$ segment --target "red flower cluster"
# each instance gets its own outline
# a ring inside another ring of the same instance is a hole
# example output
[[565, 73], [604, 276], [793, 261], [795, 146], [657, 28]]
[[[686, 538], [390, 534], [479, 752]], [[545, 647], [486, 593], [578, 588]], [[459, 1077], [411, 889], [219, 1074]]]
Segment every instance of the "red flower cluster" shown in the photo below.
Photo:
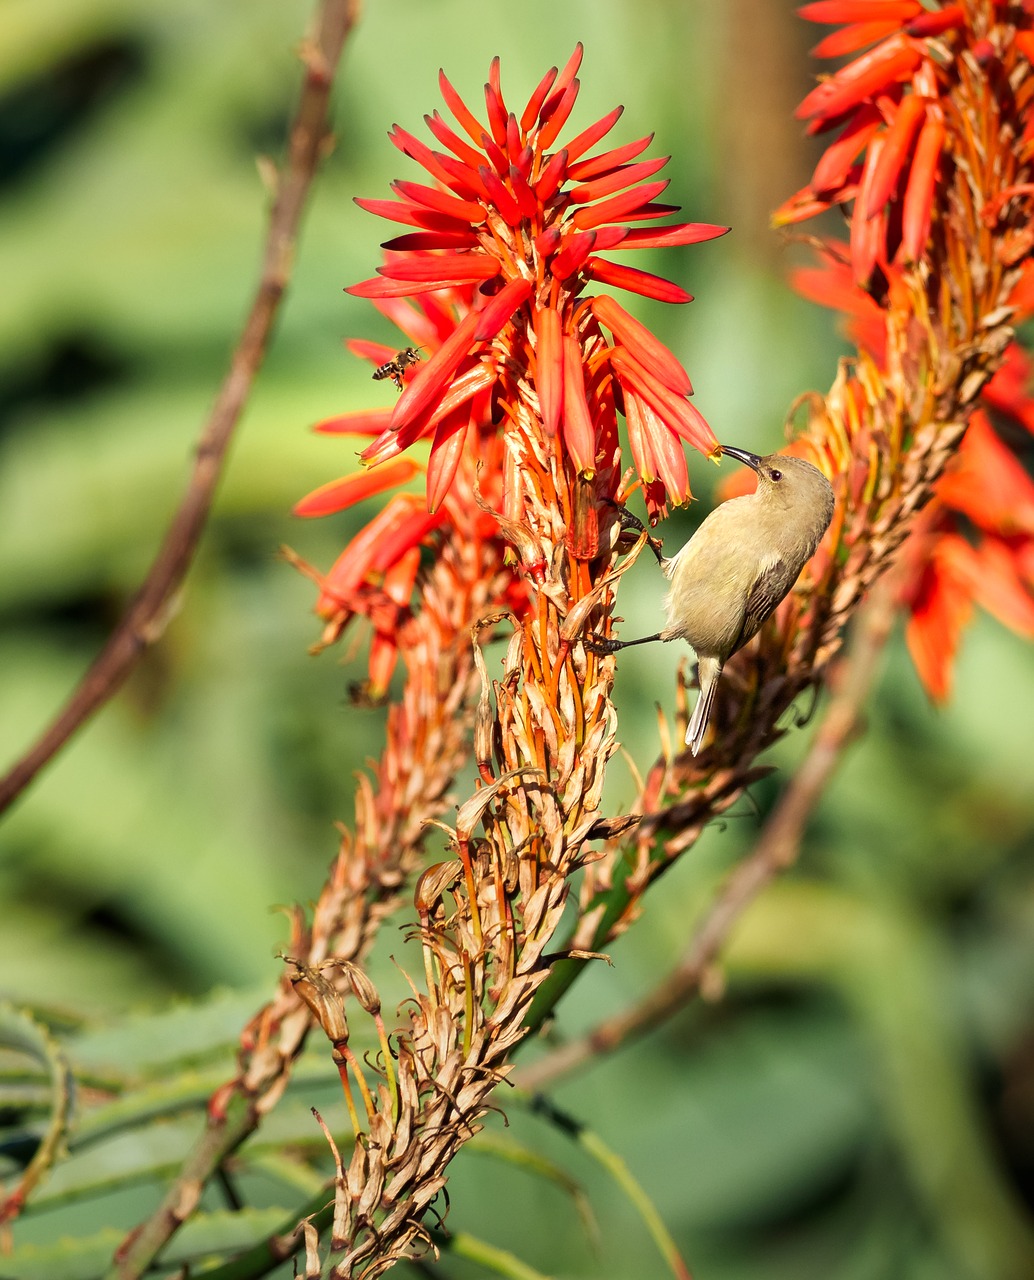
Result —
[[[652, 519], [691, 495], [683, 441], [710, 456], [719, 452], [714, 434], [689, 400], [691, 380], [673, 353], [609, 295], [582, 296], [588, 284], [603, 284], [673, 303], [691, 302], [690, 294], [666, 279], [601, 255], [608, 252], [692, 244], [724, 234], [728, 228], [698, 223], [657, 223], [678, 208], [658, 201], [669, 182], [656, 176], [669, 158], [640, 160], [653, 135], [592, 154], [622, 113], [620, 106], [557, 148], [579, 92], [580, 45], [562, 70], [548, 71], [519, 115], [506, 108], [496, 58], [485, 87], [486, 124], [477, 120], [442, 72], [439, 85], [457, 128], [437, 113], [424, 117], [438, 150], [395, 125], [392, 144], [425, 169], [430, 182], [396, 181], [397, 200], [356, 200], [360, 207], [413, 229], [384, 243], [385, 259], [376, 276], [347, 290], [372, 301], [423, 353], [397, 373], [403, 388], [393, 408], [333, 418], [316, 430], [372, 436], [359, 458], [376, 471], [331, 482], [297, 504], [298, 515], [325, 515], [411, 478], [417, 466], [401, 456], [417, 441], [429, 440], [426, 512], [410, 495], [398, 495], [350, 545], [324, 580], [318, 609], [336, 635], [354, 612], [370, 612], [374, 598], [408, 599], [415, 571], [414, 549], [469, 508], [477, 461], [486, 463], [477, 483], [486, 502], [519, 523], [524, 491], [515, 469], [528, 450], [516, 436], [558, 451], [569, 477], [601, 497], [615, 495], [619, 483], [617, 414], [626, 416], [630, 448]], [[353, 352], [381, 366], [396, 354], [377, 343], [351, 342]], [[456, 504], [450, 502], [458, 474], [467, 476]]]
[[[930, 232], [932, 205], [946, 139], [942, 99], [946, 70], [958, 56], [963, 40], [977, 61], [993, 57], [996, 51], [970, 27], [967, 5], [956, 3], [933, 8], [912, 0], [819, 0], [798, 10], [802, 17], [821, 24], [847, 24], [821, 41], [812, 52], [818, 57], [836, 57], [874, 46], [818, 84], [797, 108], [797, 117], [807, 120], [809, 134], [840, 130], [817, 164], [809, 184], [775, 212], [777, 226], [800, 221], [836, 205], [853, 202], [850, 247], [854, 280], [867, 287], [877, 266], [886, 273], [890, 263], [913, 263], [922, 256]], [[1029, 58], [1034, 51], [1034, 32], [1025, 29], [1015, 34]]]
[[[1015, 631], [1034, 639], [1034, 481], [992, 423], [998, 424], [1004, 432], [1034, 434], [1034, 367], [1022, 347], [1015, 341], [1007, 349], [1003, 366], [982, 391], [980, 409], [974, 412], [957, 457], [937, 485], [935, 497], [924, 512], [905, 549], [906, 574], [901, 597], [910, 615], [905, 634], [914, 664], [929, 695], [940, 702], [950, 694], [953, 664], [962, 632], [977, 602]], [[884, 312], [852, 279], [846, 247], [830, 244], [828, 261], [821, 267], [797, 269], [791, 279], [803, 295], [843, 313], [851, 340], [882, 368], [886, 330]], [[1019, 317], [1034, 312], [1033, 267], [1025, 272], [1011, 298]]]

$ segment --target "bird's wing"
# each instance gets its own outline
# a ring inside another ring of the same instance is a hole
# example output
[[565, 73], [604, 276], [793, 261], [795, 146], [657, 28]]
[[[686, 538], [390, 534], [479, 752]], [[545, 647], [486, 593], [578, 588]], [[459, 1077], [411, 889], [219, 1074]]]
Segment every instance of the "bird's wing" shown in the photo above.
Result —
[[780, 557], [776, 557], [762, 567], [747, 596], [741, 630], [732, 651], [736, 651], [756, 634], [793, 584], [789, 576], [790, 566]]

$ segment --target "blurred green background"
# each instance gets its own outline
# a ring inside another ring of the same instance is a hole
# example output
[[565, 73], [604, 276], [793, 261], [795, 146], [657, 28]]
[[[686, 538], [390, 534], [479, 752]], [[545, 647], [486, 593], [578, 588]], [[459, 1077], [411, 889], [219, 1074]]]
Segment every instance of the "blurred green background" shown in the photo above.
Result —
[[[348, 705], [348, 683], [362, 676], [362, 654], [307, 656], [318, 631], [310, 586], [277, 556], [282, 543], [324, 567], [368, 511], [306, 524], [288, 515], [297, 497], [354, 465], [350, 444], [311, 436], [307, 426], [333, 413], [389, 402], [394, 393], [341, 347], [346, 335], [395, 340], [388, 324], [341, 288], [371, 274], [390, 227], [353, 206], [353, 195], [386, 196], [392, 177], [418, 175], [384, 138], [395, 121], [423, 137], [422, 115], [437, 108], [440, 65], [477, 113], [490, 57], [501, 53], [507, 102], [522, 105], [545, 69], [586, 43], [574, 131], [623, 102], [617, 142], [657, 131], [651, 154], [672, 154], [670, 195], [692, 220], [732, 223], [732, 235], [707, 245], [635, 260], [678, 280], [698, 299], [686, 309], [629, 303], [681, 356], [720, 440], [774, 449], [793, 396], [831, 382], [842, 346], [829, 319], [786, 289], [787, 250], [767, 228], [768, 211], [805, 182], [816, 153], [790, 115], [814, 73], [805, 53], [816, 33], [779, 0], [526, 0], [387, 0], [370, 4], [346, 52], [335, 107], [338, 144], [315, 188], [281, 325], [243, 422], [207, 534], [170, 628], [121, 693], [45, 772], [0, 826], [0, 992], [18, 1001], [104, 1017], [222, 988], [268, 990], [286, 928], [274, 905], [313, 898], [337, 846], [333, 821], [351, 818], [352, 773], [380, 749], [380, 715]], [[733, 939], [726, 994], [557, 1089], [556, 1097], [623, 1154], [700, 1277], [944, 1278], [1020, 1275], [1023, 1223], [1034, 1197], [1034, 728], [1031, 649], [984, 618], [965, 637], [953, 705], [932, 710], [895, 638], [864, 741], [852, 749], [812, 825], [800, 868], [748, 914]], [[141, 579], [185, 484], [190, 455], [254, 289], [267, 207], [255, 157], [279, 152], [300, 76], [295, 51], [310, 14], [301, 2], [4, 0], [0, 51], [0, 765], [15, 760], [71, 691]], [[602, 1258], [595, 1256], [555, 1188], [468, 1155], [454, 1166], [450, 1226], [482, 1235], [553, 1275], [616, 1277], [662, 1274], [627, 1200], [538, 1120], [511, 1116], [521, 1137], [569, 1162], [604, 1225]], [[563, 1005], [559, 1033], [573, 1032], [638, 999], [676, 962], [694, 919], [727, 866], [744, 853], [808, 734], [780, 746], [777, 773], [684, 860], [607, 967], [594, 968]], [[643, 768], [656, 751], [655, 702], [670, 703], [677, 651], [624, 656], [617, 686], [623, 740]], [[662, 586], [644, 561], [622, 592], [629, 624], [657, 618]], [[610, 783], [614, 807], [631, 797], [631, 779], [618, 759]], [[694, 484], [707, 504], [715, 472], [699, 463]], [[663, 534], [679, 546], [693, 517], [680, 514]], [[451, 1259], [447, 1274], [484, 1274]]]

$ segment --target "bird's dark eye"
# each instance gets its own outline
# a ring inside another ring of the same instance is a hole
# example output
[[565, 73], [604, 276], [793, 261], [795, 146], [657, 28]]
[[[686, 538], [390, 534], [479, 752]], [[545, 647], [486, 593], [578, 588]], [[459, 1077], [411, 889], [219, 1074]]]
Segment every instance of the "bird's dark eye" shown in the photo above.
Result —
[[776, 469], [772, 469], [769, 473], [770, 477], [773, 481], [777, 481], [781, 480], [782, 476], [782, 472]]

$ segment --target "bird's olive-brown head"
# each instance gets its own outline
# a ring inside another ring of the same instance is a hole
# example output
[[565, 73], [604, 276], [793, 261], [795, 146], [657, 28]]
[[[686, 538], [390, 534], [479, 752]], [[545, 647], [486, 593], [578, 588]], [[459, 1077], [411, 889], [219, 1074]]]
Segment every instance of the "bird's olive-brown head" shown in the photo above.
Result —
[[750, 451], [730, 446], [722, 446], [722, 452], [754, 470], [758, 477], [758, 487], [755, 495], [760, 505], [771, 511], [793, 512], [810, 534], [813, 527], [818, 528], [818, 538], [829, 524], [834, 504], [833, 490], [828, 480], [819, 469], [805, 459], [787, 455], [775, 454], [760, 456]]

